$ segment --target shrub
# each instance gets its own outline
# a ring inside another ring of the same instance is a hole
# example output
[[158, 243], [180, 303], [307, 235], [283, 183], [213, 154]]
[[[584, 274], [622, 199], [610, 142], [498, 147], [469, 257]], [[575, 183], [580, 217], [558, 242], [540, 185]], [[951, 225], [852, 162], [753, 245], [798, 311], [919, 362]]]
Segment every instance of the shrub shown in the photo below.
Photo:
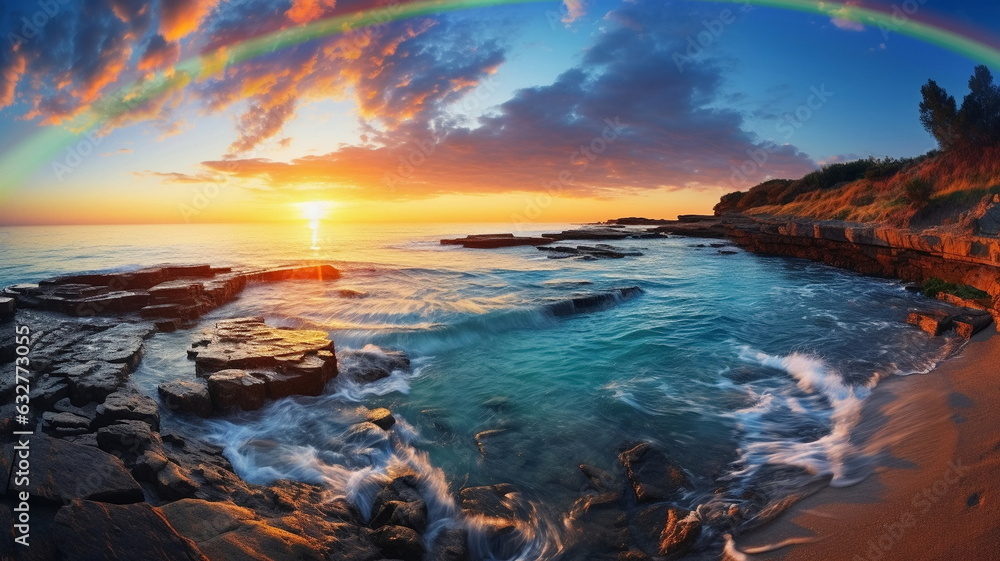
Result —
[[934, 190], [934, 185], [930, 181], [920, 178], [913, 178], [905, 185], [904, 190], [906, 198], [913, 204], [919, 206], [926, 204], [929, 201]]
[[935, 297], [941, 292], [954, 295], [964, 299], [974, 300], [975, 299], [988, 298], [990, 294], [971, 286], [948, 283], [938, 278], [931, 278], [927, 279], [922, 286], [924, 296]]

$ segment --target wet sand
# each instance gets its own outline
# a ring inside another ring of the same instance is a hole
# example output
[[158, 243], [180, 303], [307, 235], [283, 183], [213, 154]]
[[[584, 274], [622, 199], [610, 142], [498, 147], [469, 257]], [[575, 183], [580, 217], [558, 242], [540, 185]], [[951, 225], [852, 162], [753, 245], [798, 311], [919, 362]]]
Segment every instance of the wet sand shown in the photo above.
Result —
[[[875, 561], [1000, 560], [1000, 337], [992, 327], [977, 336], [958, 354], [928, 374], [892, 378], [882, 383], [866, 402], [856, 434], [857, 444], [871, 451], [880, 451], [876, 472], [860, 483], [846, 488], [828, 487], [794, 505], [770, 524], [736, 539], [736, 548], [751, 561]], [[782, 542], [796, 545], [761, 553]]]

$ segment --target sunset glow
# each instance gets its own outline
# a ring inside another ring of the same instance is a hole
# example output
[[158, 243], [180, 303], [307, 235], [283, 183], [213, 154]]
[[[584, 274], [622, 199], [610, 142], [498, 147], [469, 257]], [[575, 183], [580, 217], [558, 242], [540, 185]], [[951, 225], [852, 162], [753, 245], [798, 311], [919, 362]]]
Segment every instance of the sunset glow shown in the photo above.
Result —
[[[149, 10], [108, 9], [92, 35], [75, 40], [65, 29], [74, 18], [93, 17], [68, 9], [21, 41], [22, 29], [12, 29], [14, 43], [1, 59], [0, 115], [8, 124], [2, 135], [0, 224], [238, 222], [308, 219], [331, 208], [275, 215], [274, 204], [298, 204], [304, 194], [338, 201], [340, 221], [468, 221], [529, 222], [598, 220], [612, 214], [669, 216], [710, 210], [721, 194], [775, 178], [795, 177], [844, 158], [898, 156], [927, 151], [934, 142], [913, 123], [911, 103], [877, 101], [906, 99], [924, 79], [929, 64], [945, 69], [941, 81], [959, 84], [973, 62], [997, 63], [1000, 53], [995, 37], [974, 26], [989, 14], [959, 22], [924, 6], [902, 19], [888, 6], [856, 3], [763, 0], [748, 2], [683, 2], [667, 11], [655, 5], [505, 0], [448, 0], [440, 2], [306, 2], [257, 18], [251, 27], [211, 0], [188, 12], [165, 11], [153, 26]], [[770, 40], [785, 36], [783, 65], [772, 65]], [[65, 73], [67, 61], [92, 59], [85, 72]], [[718, 62], [732, 59], [746, 63], [729, 70]], [[859, 145], [847, 131], [869, 131]], [[830, 45], [837, 45], [846, 55], [829, 57]], [[647, 32], [634, 33], [640, 20]]]

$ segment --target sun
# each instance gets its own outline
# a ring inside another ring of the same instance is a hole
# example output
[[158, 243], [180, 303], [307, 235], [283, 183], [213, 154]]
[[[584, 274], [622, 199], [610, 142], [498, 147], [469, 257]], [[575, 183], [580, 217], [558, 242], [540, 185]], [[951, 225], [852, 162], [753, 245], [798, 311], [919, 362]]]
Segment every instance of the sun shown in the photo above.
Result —
[[327, 217], [334, 206], [333, 202], [325, 201], [310, 201], [296, 204], [301, 216], [312, 223], [317, 222]]

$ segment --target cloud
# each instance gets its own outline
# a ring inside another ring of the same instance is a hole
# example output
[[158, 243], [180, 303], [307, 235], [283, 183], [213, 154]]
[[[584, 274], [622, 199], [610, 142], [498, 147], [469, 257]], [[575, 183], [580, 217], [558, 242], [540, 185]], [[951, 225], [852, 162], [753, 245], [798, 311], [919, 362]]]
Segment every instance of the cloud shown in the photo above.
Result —
[[160, 12], [160, 34], [168, 41], [175, 41], [184, 37], [195, 31], [203, 20], [217, 4], [219, 0], [159, 0]]
[[195, 175], [177, 172], [159, 172], [147, 170], [139, 172], [133, 172], [136, 177], [156, 177], [162, 179], [164, 183], [173, 184], [198, 184], [225, 181], [224, 177], [216, 174], [206, 173], [199, 173]]
[[563, 4], [566, 11], [561, 21], [566, 24], [569, 24], [584, 16], [586, 13], [586, 7], [583, 0], [563, 0]]
[[[342, 147], [324, 155], [303, 157], [284, 162], [261, 158], [212, 160], [202, 163], [210, 169], [239, 179], [287, 190], [324, 188], [333, 199], [417, 199], [449, 193], [484, 193], [556, 190], [564, 195], [598, 197], [630, 190], [711, 188], [731, 184], [732, 170], [763, 150], [768, 155], [759, 178], [798, 176], [815, 168], [815, 164], [793, 146], [768, 143], [743, 130], [743, 114], [715, 107], [723, 81], [721, 69], [708, 62], [679, 71], [671, 56], [684, 47], [674, 21], [655, 2], [640, 0], [618, 9], [608, 21], [631, 23], [613, 25], [588, 49], [581, 64], [564, 72], [550, 84], [521, 90], [472, 125], [447, 120], [443, 109], [469, 92], [465, 88], [446, 94], [448, 82], [441, 77], [464, 73], [454, 65], [449, 72], [441, 72], [448, 59], [440, 56], [416, 65], [410, 56], [384, 64], [382, 70], [396, 70], [380, 80], [357, 82], [375, 96], [371, 100], [361, 94], [362, 114], [387, 122], [389, 133], [374, 131], [371, 144]], [[464, 72], [473, 76], [488, 70], [493, 59], [487, 56]], [[378, 111], [400, 107], [413, 109], [386, 120]], [[434, 91], [433, 100], [419, 98]], [[399, 73], [398, 63], [408, 70]]]
[[851, 17], [854, 12], [854, 8], [861, 5], [861, 2], [857, 0], [850, 0], [841, 4], [827, 4], [821, 3], [820, 6], [825, 12], [831, 16], [831, 23], [837, 28], [848, 31], [860, 32], [865, 30], [864, 24]]
[[102, 157], [110, 157], [115, 155], [124, 154], [129, 154], [133, 153], [133, 150], [126, 148], [121, 148], [115, 151], [111, 152], [100, 153]]
[[292, 21], [300, 24], [319, 19], [336, 7], [336, 0], [292, 0], [292, 5], [284, 14]]
[[158, 34], [153, 36], [147, 41], [146, 46], [137, 65], [138, 70], [143, 71], [153, 71], [163, 69], [171, 66], [179, 61], [181, 52], [179, 42], [168, 42], [163, 35]]
[[846, 19], [838, 18], [832, 18], [831, 22], [838, 28], [844, 30], [860, 32], [865, 30], [865, 26], [861, 23], [856, 21]]

